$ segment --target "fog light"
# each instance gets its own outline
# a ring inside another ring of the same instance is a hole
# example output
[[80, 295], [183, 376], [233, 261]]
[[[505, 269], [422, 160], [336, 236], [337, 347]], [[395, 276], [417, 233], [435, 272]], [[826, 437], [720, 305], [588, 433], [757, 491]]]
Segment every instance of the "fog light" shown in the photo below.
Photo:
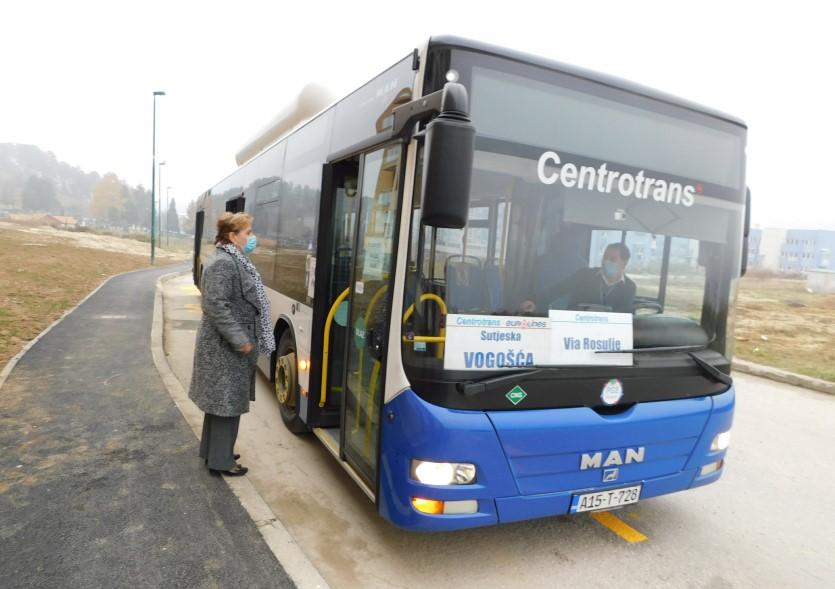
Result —
[[728, 448], [730, 441], [730, 430], [717, 434], [713, 440], [711, 444], [710, 451], [714, 452], [724, 450]]
[[460, 500], [458, 501], [448, 501], [444, 502], [444, 507], [443, 512], [445, 515], [456, 514], [469, 514], [477, 512], [478, 503], [477, 500]]
[[474, 482], [476, 474], [476, 469], [475, 465], [467, 463], [441, 463], [418, 460], [413, 459], [411, 463], [411, 474], [412, 478], [424, 484], [433, 485], [466, 485]]
[[721, 469], [723, 465], [723, 459], [715, 462], [705, 465], [701, 468], [700, 475], [703, 476], [713, 473]]

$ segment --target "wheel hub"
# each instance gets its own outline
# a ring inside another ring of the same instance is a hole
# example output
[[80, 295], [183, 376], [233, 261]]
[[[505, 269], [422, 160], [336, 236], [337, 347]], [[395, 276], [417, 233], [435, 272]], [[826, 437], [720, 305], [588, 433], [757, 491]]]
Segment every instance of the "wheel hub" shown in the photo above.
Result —
[[296, 357], [294, 351], [278, 358], [276, 366], [275, 382], [276, 394], [279, 403], [289, 408], [294, 408], [295, 404], [295, 395], [290, 393], [294, 389], [295, 383], [295, 373]]

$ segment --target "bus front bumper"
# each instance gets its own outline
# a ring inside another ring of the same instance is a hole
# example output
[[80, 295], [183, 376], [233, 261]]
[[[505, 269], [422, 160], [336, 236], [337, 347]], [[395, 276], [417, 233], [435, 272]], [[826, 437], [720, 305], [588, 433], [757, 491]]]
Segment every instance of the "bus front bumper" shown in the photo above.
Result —
[[[409, 389], [385, 406], [381, 440], [379, 506], [381, 515], [399, 527], [416, 531], [446, 531], [569, 514], [573, 495], [641, 484], [640, 500], [713, 483], [721, 477], [726, 450], [710, 450], [716, 434], [730, 430], [734, 404], [734, 388], [710, 397], [649, 403], [633, 416], [625, 417], [592, 434], [587, 423], [572, 423], [572, 414], [595, 420], [594, 411], [583, 408], [502, 412], [501, 417], [487, 412], [452, 410], [428, 404]], [[582, 472], [570, 454], [549, 456], [546, 440], [550, 438], [584, 448], [614, 448], [642, 443], [648, 446], [646, 462], [622, 467], [622, 478], [612, 483], [600, 483], [600, 470]], [[468, 485], [424, 485], [410, 476], [412, 459], [442, 462], [465, 462], [477, 465], [476, 482]], [[475, 512], [434, 515], [417, 511], [414, 498], [463, 504], [476, 502]], [[543, 456], [518, 456], [529, 443]], [[695, 433], [689, 442], [680, 433], [688, 423]], [[601, 430], [611, 432], [610, 440], [594, 443], [588, 440], [599, 439]], [[530, 469], [541, 468], [546, 464], [547, 476]], [[571, 463], [570, 469], [558, 466], [563, 459]], [[656, 437], [648, 444], [650, 429]], [[632, 421], [632, 430], [624, 429]]]

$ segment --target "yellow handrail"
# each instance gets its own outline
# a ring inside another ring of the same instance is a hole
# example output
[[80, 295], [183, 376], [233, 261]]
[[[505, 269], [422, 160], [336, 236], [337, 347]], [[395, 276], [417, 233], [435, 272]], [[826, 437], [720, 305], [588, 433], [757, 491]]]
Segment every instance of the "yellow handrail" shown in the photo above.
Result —
[[350, 287], [347, 287], [337, 298], [330, 309], [326, 321], [323, 347], [322, 362], [322, 378], [319, 407], [324, 407], [327, 399], [327, 385], [328, 363], [330, 336], [330, 331], [334, 317], [338, 307], [350, 293]]
[[[370, 457], [371, 427], [373, 420], [373, 404], [374, 396], [381, 367], [381, 361], [375, 360], [371, 375], [371, 379], [369, 383], [369, 390], [366, 401], [365, 443], [364, 446], [364, 453], [366, 457]], [[359, 403], [357, 403], [357, 414], [359, 414]]]
[[[372, 297], [366, 309], [363, 319], [365, 328], [368, 329], [368, 323], [378, 302], [381, 297], [388, 289], [388, 285], [384, 283], [375, 293]], [[358, 366], [359, 391], [362, 391], [364, 378], [364, 362], [365, 348], [359, 349]], [[354, 429], [358, 429], [360, 420], [360, 411], [356, 410], [355, 423]], [[372, 379], [376, 378], [372, 368]], [[371, 383], [369, 383], [369, 394], [371, 389]], [[359, 407], [359, 401], [356, 406]]]
[[[440, 296], [433, 293], [424, 293], [419, 297], [419, 302], [423, 302], [427, 300], [431, 300], [437, 303], [441, 309], [442, 315], [447, 316], [447, 308], [444, 300]], [[414, 311], [415, 304], [411, 304], [407, 309], [403, 317], [403, 323], [405, 324], [411, 316]]]
[[[414, 342], [437, 343], [445, 343], [445, 335], [440, 335], [438, 336], [413, 336], [411, 339], [404, 335], [402, 339], [404, 343]], [[443, 328], [441, 331], [444, 332]]]
[[[441, 326], [438, 336], [412, 336], [412, 339], [402, 335], [403, 343], [414, 342], [439, 343], [436, 355], [439, 359], [443, 357], [445, 337], [445, 327]], [[423, 302], [427, 300], [433, 300], [439, 307], [444, 318], [447, 314], [447, 307], [442, 297], [433, 293], [424, 293], [419, 298], [419, 302]], [[403, 317], [403, 324], [405, 324], [414, 312], [415, 306], [413, 303], [407, 309]]]

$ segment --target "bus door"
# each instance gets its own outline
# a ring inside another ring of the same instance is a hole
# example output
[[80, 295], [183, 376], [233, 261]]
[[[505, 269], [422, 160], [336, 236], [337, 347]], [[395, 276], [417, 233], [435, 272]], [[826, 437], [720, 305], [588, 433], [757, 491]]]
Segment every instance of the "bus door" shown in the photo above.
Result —
[[327, 428], [339, 422], [341, 415], [345, 357], [348, 334], [348, 315], [356, 238], [356, 229], [360, 197], [358, 191], [360, 157], [354, 157], [331, 165], [334, 195], [332, 200], [329, 263], [330, 269], [327, 295], [329, 322], [327, 326], [326, 346], [328, 354], [323, 386], [325, 390], [323, 408], [328, 417], [318, 421]]
[[[348, 190], [338, 190], [334, 211], [339, 217], [334, 221], [333, 261], [330, 293], [334, 311], [333, 328], [338, 331], [341, 320], [345, 324], [342, 350], [338, 336], [332, 335], [328, 364], [329, 395], [341, 395], [340, 440], [340, 457], [349, 463], [370, 489], [375, 489], [378, 451], [380, 405], [383, 393], [384, 359], [387, 344], [390, 278], [393, 271], [401, 168], [401, 147], [398, 143], [361, 155], [359, 163], [359, 182], [353, 197]], [[354, 225], [347, 230], [336, 226], [348, 221]], [[348, 284], [343, 288], [346, 270], [351, 275]], [[339, 295], [345, 295], [345, 303], [336, 305]], [[347, 234], [353, 237], [352, 248], [344, 238]]]

